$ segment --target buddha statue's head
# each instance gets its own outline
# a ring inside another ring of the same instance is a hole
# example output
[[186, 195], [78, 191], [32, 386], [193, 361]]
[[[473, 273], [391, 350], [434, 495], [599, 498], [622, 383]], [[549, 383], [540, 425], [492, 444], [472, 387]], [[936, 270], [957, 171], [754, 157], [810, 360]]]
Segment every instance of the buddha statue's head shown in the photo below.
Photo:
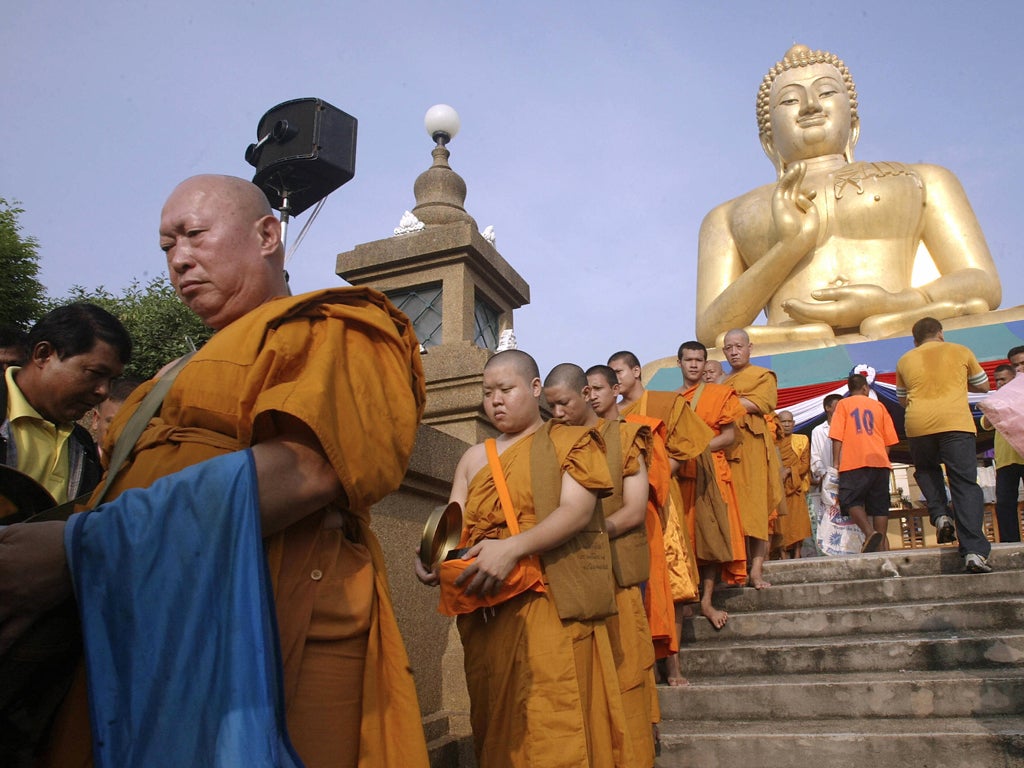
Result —
[[792, 162], [830, 155], [842, 155], [850, 163], [853, 158], [853, 150], [859, 135], [859, 119], [857, 113], [857, 95], [851, 74], [841, 59], [827, 51], [813, 51], [802, 45], [794, 45], [766, 74], [759, 89], [756, 103], [757, 119], [762, 147], [781, 177], [788, 165]]

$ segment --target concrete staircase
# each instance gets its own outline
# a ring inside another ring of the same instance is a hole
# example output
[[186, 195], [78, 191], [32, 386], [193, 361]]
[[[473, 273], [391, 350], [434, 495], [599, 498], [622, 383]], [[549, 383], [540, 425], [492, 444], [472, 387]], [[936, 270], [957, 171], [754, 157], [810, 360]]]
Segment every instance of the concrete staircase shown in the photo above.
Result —
[[959, 768], [1004, 768], [1024, 766], [1024, 545], [1006, 544], [993, 546], [991, 574], [966, 575], [954, 548], [903, 550], [842, 558], [819, 558], [769, 563], [765, 576], [774, 585], [768, 590], [729, 589], [716, 592], [715, 604], [729, 611], [728, 625], [718, 633], [700, 616], [686, 623], [680, 660], [690, 686], [659, 689], [662, 711], [660, 768]]

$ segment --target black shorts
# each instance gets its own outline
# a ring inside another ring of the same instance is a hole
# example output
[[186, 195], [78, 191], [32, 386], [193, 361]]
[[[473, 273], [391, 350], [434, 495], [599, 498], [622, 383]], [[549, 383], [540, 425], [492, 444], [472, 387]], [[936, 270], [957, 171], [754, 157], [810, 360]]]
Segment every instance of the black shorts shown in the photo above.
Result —
[[888, 517], [890, 504], [890, 472], [889, 468], [871, 467], [864, 467], [840, 472], [838, 496], [841, 511], [847, 516], [849, 507], [864, 507], [868, 516], [881, 517]]

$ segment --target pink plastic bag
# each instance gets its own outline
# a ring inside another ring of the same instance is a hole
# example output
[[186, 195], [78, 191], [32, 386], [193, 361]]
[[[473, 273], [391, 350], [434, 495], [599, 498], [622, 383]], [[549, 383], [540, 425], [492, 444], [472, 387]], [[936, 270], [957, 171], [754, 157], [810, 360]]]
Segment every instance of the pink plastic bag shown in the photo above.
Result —
[[1024, 454], [1024, 375], [1019, 375], [977, 403], [988, 421], [1007, 441], [1018, 453]]

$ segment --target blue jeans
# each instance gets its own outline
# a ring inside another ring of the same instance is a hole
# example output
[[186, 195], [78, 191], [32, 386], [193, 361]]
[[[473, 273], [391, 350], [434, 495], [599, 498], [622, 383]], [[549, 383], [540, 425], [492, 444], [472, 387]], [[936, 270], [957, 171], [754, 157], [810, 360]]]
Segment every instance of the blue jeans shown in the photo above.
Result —
[[[984, 498], [977, 480], [976, 436], [970, 432], [950, 431], [908, 438], [908, 445], [915, 468], [915, 479], [926, 499], [930, 518], [934, 526], [938, 516], [949, 515], [954, 519], [960, 555], [977, 554], [988, 558], [991, 547], [983, 532]], [[953, 510], [949, 509], [941, 465], [945, 465]]]
[[1020, 482], [1024, 476], [1024, 465], [1015, 463], [996, 469], [996, 513], [999, 529], [999, 542], [1020, 542], [1020, 525], [1018, 513], [1018, 495]]

